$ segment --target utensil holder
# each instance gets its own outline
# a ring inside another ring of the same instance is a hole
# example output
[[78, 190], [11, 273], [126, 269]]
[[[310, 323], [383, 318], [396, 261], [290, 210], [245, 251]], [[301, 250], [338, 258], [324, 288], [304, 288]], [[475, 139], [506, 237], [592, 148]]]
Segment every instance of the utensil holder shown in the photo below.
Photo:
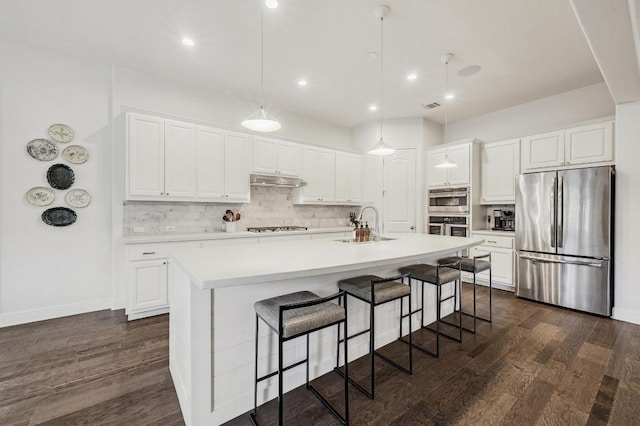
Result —
[[225, 232], [236, 232], [236, 222], [225, 222]]

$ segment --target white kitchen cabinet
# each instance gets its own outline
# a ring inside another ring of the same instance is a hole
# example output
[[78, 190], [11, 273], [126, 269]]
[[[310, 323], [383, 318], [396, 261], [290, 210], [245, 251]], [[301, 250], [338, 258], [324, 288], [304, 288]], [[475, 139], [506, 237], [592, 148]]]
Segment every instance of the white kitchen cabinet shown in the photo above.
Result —
[[481, 204], [515, 204], [515, 178], [520, 172], [520, 138], [511, 140], [493, 143], [488, 143], [483, 145], [481, 157]]
[[362, 161], [361, 156], [347, 153], [337, 152], [336, 157], [335, 168], [336, 172], [335, 176], [335, 201], [341, 203], [352, 203], [357, 204], [362, 202]]
[[222, 130], [204, 126], [197, 126], [196, 131], [196, 148], [197, 192], [197, 196], [199, 200], [219, 201], [225, 196], [225, 134]]
[[225, 137], [224, 186], [224, 198], [226, 202], [250, 202], [250, 185], [251, 155], [250, 136], [241, 133], [231, 132], [226, 132]]
[[127, 188], [127, 198], [159, 198], [164, 196], [164, 119], [133, 113], [129, 113], [127, 117], [127, 160], [128, 166], [126, 171], [128, 183]]
[[566, 131], [565, 138], [565, 164], [570, 165], [607, 162], [613, 161], [613, 121], [594, 124], [571, 128]]
[[127, 113], [127, 199], [132, 200], [209, 202], [250, 202], [251, 139], [249, 135], [212, 128], [179, 121], [160, 118], [137, 113]]
[[167, 312], [169, 308], [168, 287], [168, 259], [159, 259], [129, 262], [129, 300], [127, 310], [128, 319], [135, 319]]
[[[455, 145], [429, 150], [427, 153], [427, 182], [429, 187], [453, 185], [469, 185], [471, 180], [471, 144], [463, 144], [459, 145]], [[452, 161], [456, 163], [456, 167], [448, 168], [438, 168], [436, 166], [444, 161], [446, 155]]]
[[126, 311], [128, 321], [169, 312], [170, 299], [169, 286], [169, 270], [171, 251], [180, 248], [196, 248], [201, 246], [201, 242], [185, 242], [181, 243], [135, 244], [128, 247], [127, 252], [128, 289]]
[[195, 162], [196, 158], [195, 141], [195, 126], [191, 124], [170, 120], [165, 120], [164, 159], [164, 188], [165, 196], [173, 198], [182, 198], [193, 199], [196, 195], [196, 173]]
[[291, 176], [300, 176], [300, 172], [302, 155], [302, 146], [298, 144], [269, 138], [255, 137], [253, 144], [253, 173], [277, 174]]
[[[471, 248], [470, 257], [484, 255], [491, 252], [492, 282], [494, 287], [503, 289], [513, 291], [514, 287], [514, 262], [515, 258], [514, 243], [514, 237], [511, 236], [497, 235], [489, 231], [480, 233], [473, 232], [472, 237], [484, 238], [485, 242], [482, 245]], [[477, 275], [477, 282], [488, 286], [489, 276], [488, 272], [484, 272]], [[473, 278], [467, 275], [467, 280], [469, 281]]]
[[231, 132], [203, 126], [198, 126], [196, 132], [198, 189], [197, 193], [198, 201], [238, 202], [250, 202], [250, 185], [249, 181], [250, 167], [250, 136], [241, 133]]
[[128, 199], [153, 200], [194, 201], [196, 193], [195, 151], [194, 125], [177, 121], [163, 119], [142, 114], [132, 113], [128, 115], [128, 165], [127, 169], [128, 183]]
[[335, 190], [336, 174], [335, 161], [336, 155], [335, 151], [321, 148], [311, 147], [303, 147], [303, 164], [302, 177], [307, 182], [307, 186], [301, 188], [302, 194], [302, 199], [304, 203], [314, 203], [318, 204], [331, 203], [335, 203]]
[[522, 172], [534, 171], [543, 169], [547, 170], [586, 164], [601, 163], [611, 163], [613, 159], [613, 121], [608, 121], [599, 123], [575, 127], [563, 130], [525, 137], [522, 141], [522, 150], [521, 154]]

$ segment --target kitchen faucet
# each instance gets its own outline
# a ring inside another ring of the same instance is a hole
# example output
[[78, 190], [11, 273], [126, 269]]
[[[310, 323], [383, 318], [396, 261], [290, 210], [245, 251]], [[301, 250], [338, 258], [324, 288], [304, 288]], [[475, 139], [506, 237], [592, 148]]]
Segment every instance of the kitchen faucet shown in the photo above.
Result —
[[374, 218], [376, 227], [375, 228], [375, 233], [373, 233], [373, 241], [380, 241], [382, 233], [379, 213], [377, 209], [372, 205], [366, 205], [361, 208], [359, 213], [357, 217], [358, 217], [358, 222], [361, 223], [363, 214], [366, 209], [372, 209], [375, 214]]

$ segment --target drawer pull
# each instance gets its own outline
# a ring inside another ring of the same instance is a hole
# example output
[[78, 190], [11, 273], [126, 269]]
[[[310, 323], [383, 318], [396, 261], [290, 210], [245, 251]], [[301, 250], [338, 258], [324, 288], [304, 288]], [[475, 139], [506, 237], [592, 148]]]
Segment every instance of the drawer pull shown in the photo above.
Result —
[[146, 255], [153, 255], [157, 253], [154, 251], [152, 252], [144, 252], [141, 254]]
[[492, 243], [497, 244], [497, 241], [493, 240], [487, 240], [488, 243]]

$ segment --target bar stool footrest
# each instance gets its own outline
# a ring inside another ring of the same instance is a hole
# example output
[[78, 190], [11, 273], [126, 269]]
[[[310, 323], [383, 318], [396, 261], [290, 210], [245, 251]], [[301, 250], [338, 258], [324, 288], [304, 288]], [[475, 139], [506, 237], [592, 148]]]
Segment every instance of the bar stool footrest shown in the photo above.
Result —
[[[439, 358], [439, 356], [437, 353], [415, 343], [411, 343], [411, 344], [406, 340], [403, 338], [399, 338], [398, 340], [407, 345], [411, 345], [413, 348], [418, 350], [422, 352], [435, 358]], [[434, 330], [429, 330], [432, 331]]]

